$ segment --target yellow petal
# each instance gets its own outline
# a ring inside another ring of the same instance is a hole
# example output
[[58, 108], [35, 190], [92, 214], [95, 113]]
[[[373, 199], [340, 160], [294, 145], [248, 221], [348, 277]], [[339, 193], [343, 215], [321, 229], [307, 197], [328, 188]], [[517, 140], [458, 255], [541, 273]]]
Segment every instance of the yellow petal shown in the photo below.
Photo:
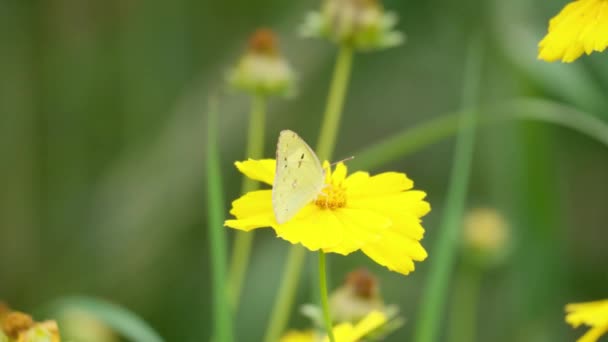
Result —
[[392, 227], [385, 232], [379, 240], [369, 243], [361, 249], [365, 254], [377, 263], [386, 267], [390, 270], [406, 275], [415, 269], [413, 260], [422, 261], [427, 258], [427, 253], [418, 241], [404, 236], [403, 232], [397, 227]]
[[558, 15], [550, 20], [548, 32], [539, 44], [539, 54], [538, 58], [550, 62], [560, 60], [564, 62], [572, 62], [585, 53], [589, 54], [594, 51], [603, 51], [608, 44], [608, 26], [607, 22], [608, 16], [608, 5], [605, 0], [580, 0], [572, 2], [563, 8]]
[[368, 197], [393, 193], [398, 193], [405, 190], [411, 189], [413, 186], [413, 181], [407, 178], [406, 174], [394, 172], [387, 172], [372, 176], [366, 175], [365, 173], [357, 172], [346, 179], [345, 186], [347, 189], [348, 198]]
[[250, 192], [235, 200], [232, 204], [231, 214], [237, 218], [234, 220], [227, 220], [224, 224], [229, 227], [241, 230], [248, 231], [258, 228], [269, 227], [276, 223], [273, 212], [271, 199], [272, 195], [272, 190], [260, 190]]
[[347, 173], [347, 168], [343, 162], [339, 162], [336, 166], [334, 170], [331, 175], [331, 182], [334, 184], [340, 184], [345, 180]]
[[579, 325], [584, 324], [591, 326], [598, 326], [608, 324], [608, 299], [604, 300], [580, 303], [574, 303], [566, 305], [566, 321], [574, 327], [578, 327]]
[[430, 206], [427, 202], [423, 200], [426, 195], [423, 191], [409, 191], [400, 193], [370, 198], [361, 197], [349, 201], [349, 206], [353, 208], [367, 208], [391, 219], [394, 226], [401, 227], [408, 237], [418, 240], [422, 239], [424, 233], [424, 229], [420, 223], [419, 218], [427, 214], [430, 210]]
[[312, 330], [305, 331], [301, 331], [291, 330], [286, 333], [286, 334], [282, 336], [279, 342], [315, 342], [314, 333]]
[[236, 167], [244, 174], [249, 178], [271, 185], [273, 184], [274, 177], [275, 175], [276, 163], [275, 159], [270, 159], [256, 160], [251, 159], [241, 162], [235, 162]]
[[598, 341], [600, 337], [608, 332], [608, 324], [605, 324], [607, 325], [594, 327], [590, 329], [582, 336], [578, 339], [577, 338], [577, 342], [594, 342]]
[[391, 220], [386, 217], [369, 210], [342, 208], [333, 212], [345, 228], [343, 239], [339, 245], [331, 248], [325, 248], [324, 251], [347, 255], [359, 249], [372, 241], [378, 240], [387, 228], [392, 224]]
[[[336, 326], [332, 329], [336, 342], [355, 342], [359, 341], [372, 332], [387, 322], [386, 316], [382, 313], [378, 311], [373, 311], [355, 325], [354, 326], [350, 323], [343, 323]], [[323, 341], [328, 342], [330, 338], [326, 337]]]
[[300, 243], [305, 247], [312, 251], [334, 247], [338, 245], [342, 242], [345, 232], [345, 228], [342, 223], [336, 216], [332, 210], [325, 210], [318, 208], [315, 204], [310, 204], [305, 207], [289, 221], [283, 224], [274, 224], [273, 226], [278, 236], [294, 244]]
[[364, 318], [360, 322], [356, 324], [353, 336], [357, 342], [360, 338], [361, 339], [371, 332], [383, 325], [387, 322], [387, 318], [385, 314], [381, 312], [377, 311], [372, 311]]

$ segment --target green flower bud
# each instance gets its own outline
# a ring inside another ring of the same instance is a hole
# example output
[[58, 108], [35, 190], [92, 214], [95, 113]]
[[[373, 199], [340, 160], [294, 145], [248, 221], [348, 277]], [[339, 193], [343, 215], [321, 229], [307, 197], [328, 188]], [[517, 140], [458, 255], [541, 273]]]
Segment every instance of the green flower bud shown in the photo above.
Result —
[[371, 311], [384, 311], [385, 309], [382, 299], [379, 293], [378, 282], [375, 276], [365, 269], [359, 269], [349, 273], [346, 278], [344, 284], [333, 292], [329, 298], [330, 306], [332, 309], [332, 320], [335, 322], [355, 322], [363, 318]]
[[465, 216], [463, 226], [463, 246], [465, 250], [465, 257], [468, 262], [484, 268], [491, 267], [501, 263], [505, 260], [508, 254], [510, 245], [510, 229], [505, 219], [496, 210], [488, 208], [478, 208], [472, 210]]
[[259, 29], [251, 37], [249, 43], [249, 48], [241, 58], [236, 67], [230, 71], [228, 78], [230, 85], [237, 89], [256, 95], [290, 95], [294, 92], [295, 79], [294, 74], [290, 66], [283, 56], [279, 53], [274, 33], [268, 29]]
[[345, 44], [359, 50], [369, 50], [389, 48], [401, 44], [404, 39], [403, 34], [394, 30], [398, 18], [393, 12], [385, 12], [378, 0], [325, 0], [320, 11], [309, 13], [301, 30], [302, 35], [306, 37], [323, 37], [339, 44]]

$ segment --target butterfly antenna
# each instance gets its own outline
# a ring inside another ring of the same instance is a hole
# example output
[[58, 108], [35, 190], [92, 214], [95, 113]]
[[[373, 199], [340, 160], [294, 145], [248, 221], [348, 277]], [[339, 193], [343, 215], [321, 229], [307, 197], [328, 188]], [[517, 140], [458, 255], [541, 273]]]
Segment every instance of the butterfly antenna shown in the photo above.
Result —
[[354, 159], [355, 157], [353, 156], [351, 156], [343, 159], [330, 164], [331, 168], [332, 167], [338, 164], [339, 163], [349, 161]]

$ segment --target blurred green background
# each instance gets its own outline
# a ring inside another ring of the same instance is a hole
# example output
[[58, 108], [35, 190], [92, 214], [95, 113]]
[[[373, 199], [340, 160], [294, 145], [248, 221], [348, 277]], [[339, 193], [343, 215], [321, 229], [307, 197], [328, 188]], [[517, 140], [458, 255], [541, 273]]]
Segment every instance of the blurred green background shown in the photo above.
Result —
[[[300, 39], [296, 33], [306, 12], [317, 9], [320, 2], [179, 0], [174, 1], [0, 0], [0, 297], [16, 308], [31, 312], [64, 295], [81, 294], [103, 298], [132, 310], [151, 324], [168, 341], [202, 341], [210, 337], [211, 317], [210, 267], [206, 223], [205, 182], [206, 100], [210, 93], [224, 92], [224, 75], [244, 50], [248, 35], [260, 25], [277, 30], [281, 49], [298, 73], [300, 94], [292, 100], [275, 99], [270, 102], [266, 150], [271, 158], [279, 130], [291, 128], [311, 143], [316, 140], [337, 49], [325, 41]], [[569, 302], [595, 300], [608, 297], [608, 210], [608, 147], [576, 131], [543, 123], [512, 121], [479, 128], [467, 207], [494, 206], [509, 219], [516, 247], [506, 264], [483, 275], [478, 336], [480, 341], [571, 341], [581, 334], [564, 324], [563, 306]], [[523, 95], [557, 101], [608, 121], [608, 55], [595, 54], [568, 65], [537, 62], [536, 45], [546, 31], [547, 20], [558, 12], [568, 1], [433, 0], [424, 2], [385, 0], [384, 6], [400, 14], [399, 28], [407, 34], [407, 44], [384, 51], [356, 55], [335, 158], [350, 156], [383, 138], [459, 108], [465, 51], [470, 30], [476, 26], [484, 35], [482, 104], [497, 104]], [[238, 341], [259, 341], [263, 335], [289, 243], [276, 239], [271, 229], [258, 231], [240, 310], [236, 315]], [[395, 170], [406, 172], [427, 195], [433, 209], [424, 220], [427, 234], [423, 242], [431, 257], [445, 198], [454, 142], [452, 137], [372, 172]], [[387, 271], [358, 253], [347, 257], [330, 255], [332, 285], [336, 286], [350, 270], [364, 265], [380, 277], [385, 301], [398, 304], [409, 322], [387, 340], [410, 339], [430, 263], [419, 263], [415, 272], [406, 277]], [[231, 163], [244, 157], [248, 97], [231, 92], [221, 97], [221, 151], [227, 200], [238, 197], [241, 177]], [[298, 303], [310, 302], [316, 258], [312, 258], [298, 290]], [[289, 326], [304, 329], [308, 322], [294, 310]]]

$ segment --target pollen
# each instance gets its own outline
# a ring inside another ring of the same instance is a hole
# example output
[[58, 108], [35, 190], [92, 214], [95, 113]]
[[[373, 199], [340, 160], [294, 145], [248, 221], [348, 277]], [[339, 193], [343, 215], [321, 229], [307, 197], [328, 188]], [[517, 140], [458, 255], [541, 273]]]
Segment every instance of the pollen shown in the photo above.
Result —
[[342, 185], [332, 184], [328, 184], [314, 202], [319, 208], [324, 209], [336, 209], [346, 207], [347, 202], [346, 193], [346, 189]]

